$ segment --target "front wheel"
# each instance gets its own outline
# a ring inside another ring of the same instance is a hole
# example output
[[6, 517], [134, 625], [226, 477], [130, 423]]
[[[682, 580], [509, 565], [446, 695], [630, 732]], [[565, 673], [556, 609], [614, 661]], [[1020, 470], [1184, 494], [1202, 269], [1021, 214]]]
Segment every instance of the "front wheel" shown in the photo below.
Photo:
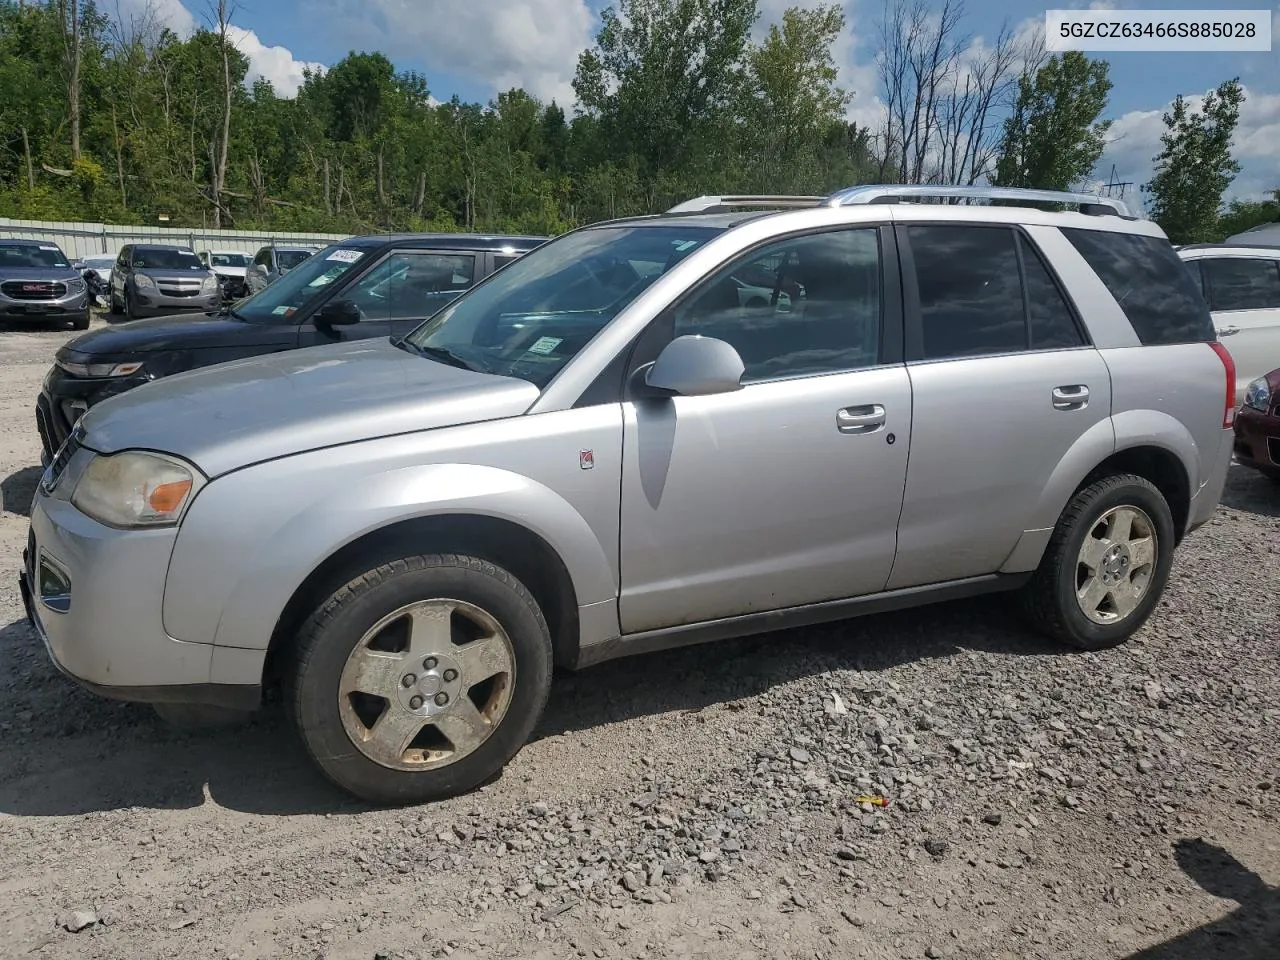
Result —
[[475, 788], [499, 772], [528, 739], [546, 704], [552, 673], [552, 646], [547, 624], [533, 596], [513, 575], [492, 563], [468, 556], [434, 555], [405, 558], [375, 567], [349, 581], [314, 612], [299, 632], [295, 666], [286, 686], [298, 732], [312, 758], [334, 782], [361, 799], [378, 804], [412, 804], [445, 798]]
[[124, 292], [124, 316], [127, 321], [131, 321], [136, 319], [132, 297], [127, 286]]
[[1084, 650], [1098, 650], [1120, 645], [1137, 631], [1152, 613], [1166, 586], [1172, 563], [1175, 534], [1170, 507], [1155, 485], [1136, 475], [1113, 475], [1097, 480], [1077, 492], [1061, 515], [1040, 565], [1023, 592], [1023, 608], [1033, 626], [1050, 637]]

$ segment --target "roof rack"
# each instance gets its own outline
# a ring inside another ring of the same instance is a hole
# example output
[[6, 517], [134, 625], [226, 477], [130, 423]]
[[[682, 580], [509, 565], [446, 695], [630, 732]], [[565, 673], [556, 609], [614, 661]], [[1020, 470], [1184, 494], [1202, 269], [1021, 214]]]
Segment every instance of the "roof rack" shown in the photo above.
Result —
[[820, 196], [756, 195], [705, 195], [681, 203], [667, 210], [666, 214], [691, 214], [715, 212], [737, 207], [762, 208], [775, 208], [814, 207], [828, 199]]
[[1076, 192], [1020, 188], [977, 186], [878, 185], [864, 185], [846, 188], [832, 194], [823, 201], [823, 206], [836, 207], [848, 205], [879, 203], [894, 203], [917, 198], [940, 198], [1028, 201], [1044, 203], [1069, 203], [1077, 205], [1082, 213], [1094, 215], [1115, 215], [1135, 220], [1125, 202], [1117, 199]]

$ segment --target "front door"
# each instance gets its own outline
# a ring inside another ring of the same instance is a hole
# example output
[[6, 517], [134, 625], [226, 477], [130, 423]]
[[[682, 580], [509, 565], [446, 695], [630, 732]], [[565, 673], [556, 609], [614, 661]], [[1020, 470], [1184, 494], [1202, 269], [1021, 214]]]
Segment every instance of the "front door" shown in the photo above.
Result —
[[[1092, 428], [1110, 418], [1111, 376], [1100, 353], [1088, 345], [1081, 326], [1033, 244], [1020, 231], [1001, 226], [938, 224], [900, 227], [900, 245], [912, 251], [904, 273], [908, 361], [913, 393], [913, 441], [890, 590], [996, 573], [1031, 523], [1043, 491], [1067, 452]], [[1099, 433], [1100, 459], [1111, 453], [1112, 433]]]
[[[884, 588], [894, 556], [897, 519], [902, 502], [911, 427], [911, 390], [904, 365], [892, 362], [900, 314], [896, 286], [886, 295], [882, 265], [880, 230], [870, 226], [776, 241], [716, 273], [673, 312], [669, 335], [699, 334], [725, 340], [737, 349], [746, 367], [743, 390], [723, 395], [625, 401], [620, 563], [622, 584], [619, 610], [623, 634], [873, 593]], [[768, 298], [742, 296], [745, 276], [768, 292]]]
[[[333, 328], [339, 339], [348, 340], [405, 335], [471, 286], [478, 275], [477, 253], [427, 250], [405, 250], [392, 252], [353, 283], [336, 295], [336, 299], [352, 301], [359, 309], [362, 320], [356, 324]], [[302, 344], [332, 342], [331, 337], [308, 323], [302, 327]]]
[[1234, 360], [1237, 373], [1237, 405], [1243, 401], [1244, 392], [1250, 382], [1280, 366], [1280, 252], [1273, 256], [1204, 258], [1200, 261], [1207, 297], [1218, 336]]

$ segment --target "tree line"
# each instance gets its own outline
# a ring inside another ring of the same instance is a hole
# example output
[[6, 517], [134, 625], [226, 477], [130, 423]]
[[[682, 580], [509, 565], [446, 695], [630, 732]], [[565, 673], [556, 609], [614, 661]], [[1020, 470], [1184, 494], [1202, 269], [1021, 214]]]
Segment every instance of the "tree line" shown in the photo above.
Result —
[[[473, 230], [554, 234], [581, 223], [660, 210], [702, 193], [823, 194], [854, 183], [983, 183], [1065, 189], [1087, 180], [1107, 144], [1108, 64], [1076, 53], [1047, 56], [1040, 37], [1018, 38], [1008, 27], [981, 44], [967, 30], [960, 0], [889, 0], [880, 21], [877, 90], [883, 115], [869, 127], [847, 119], [853, 92], [839, 86], [835, 49], [848, 30], [840, 5], [790, 9], [760, 33], [758, 0], [624, 0], [604, 11], [595, 41], [576, 63], [573, 104], [543, 103], [520, 88], [503, 92], [487, 103], [435, 100], [422, 73], [398, 69], [381, 53], [353, 52], [324, 72], [308, 73], [295, 97], [283, 97], [264, 79], [246, 85], [250, 63], [233, 43], [228, 0], [210, 0], [208, 23], [185, 40], [159, 24], [153, 11], [122, 21], [107, 16], [90, 0], [0, 0], [0, 216], [152, 224], [163, 214], [172, 225], [329, 232]], [[1276, 217], [1275, 203], [1222, 205], [1222, 196], [1239, 169], [1229, 152], [1244, 93], [1233, 79], [1193, 109], [1180, 97], [1171, 109], [1147, 204], [1177, 242], [1210, 238]]]

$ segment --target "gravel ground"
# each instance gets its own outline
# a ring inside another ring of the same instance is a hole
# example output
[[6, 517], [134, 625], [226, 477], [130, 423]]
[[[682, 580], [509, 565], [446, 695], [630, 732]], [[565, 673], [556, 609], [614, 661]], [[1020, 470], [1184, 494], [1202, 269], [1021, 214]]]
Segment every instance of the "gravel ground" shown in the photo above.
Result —
[[[1219, 514], [1180, 549], [1170, 590], [1152, 622], [1125, 648], [1097, 655], [1064, 653], [1025, 635], [1002, 601], [986, 599], [623, 661], [557, 680], [541, 729], [499, 780], [464, 798], [413, 810], [371, 811], [345, 799], [310, 769], [276, 707], [242, 730], [189, 736], [163, 727], [146, 708], [100, 701], [55, 672], [23, 618], [16, 580], [39, 456], [30, 407], [55, 349], [70, 334], [0, 331], [0, 490], [0, 626], [0, 849], [0, 956], [79, 958], [492, 958], [1128, 958], [1132, 960], [1274, 960], [1280, 956], [1280, 599], [1280, 487], [1233, 467]], [[855, 802], [859, 795], [890, 797], [888, 808]]]

